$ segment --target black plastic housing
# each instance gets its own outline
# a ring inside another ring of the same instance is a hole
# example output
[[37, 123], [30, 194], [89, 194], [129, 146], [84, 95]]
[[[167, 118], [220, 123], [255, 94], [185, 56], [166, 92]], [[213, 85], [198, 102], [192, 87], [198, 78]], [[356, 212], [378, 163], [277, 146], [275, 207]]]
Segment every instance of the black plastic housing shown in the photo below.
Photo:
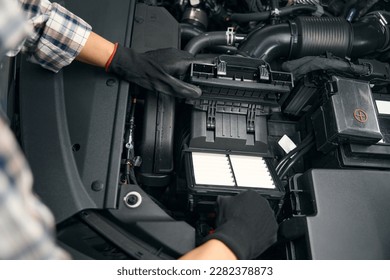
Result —
[[171, 175], [173, 171], [173, 140], [175, 109], [175, 101], [174, 97], [158, 93], [147, 93], [145, 99], [143, 120], [142, 141], [140, 147], [140, 153], [143, 161], [139, 171], [139, 179], [141, 183], [147, 186], [159, 187], [163, 187], [168, 185], [171, 179]]
[[321, 98], [320, 93], [318, 93], [318, 86], [307, 76], [300, 80], [294, 88], [289, 96], [285, 100], [283, 103], [282, 110], [284, 114], [290, 115], [294, 117], [300, 117], [312, 109], [313, 107]]
[[[382, 111], [378, 110], [378, 117], [379, 125], [383, 138], [379, 143], [373, 144], [364, 144], [348, 143], [340, 146], [337, 154], [338, 158], [338, 166], [345, 168], [345, 167], [382, 168], [390, 169], [390, 111]], [[390, 102], [390, 99], [387, 94], [373, 94], [375, 102]]]
[[190, 147], [196, 149], [211, 149], [223, 151], [225, 150], [243, 152], [250, 152], [268, 156], [267, 123], [266, 116], [263, 115], [262, 109], [260, 105], [238, 103], [201, 100], [195, 103], [192, 113], [192, 118]]
[[265, 156], [269, 156], [269, 150], [267, 138], [267, 116], [272, 112], [280, 112], [280, 107], [278, 101], [282, 95], [288, 94], [293, 86], [293, 79], [290, 73], [272, 71], [269, 65], [263, 61], [255, 59], [222, 55], [216, 60], [215, 64], [191, 64], [191, 83], [198, 85], [202, 88], [202, 95], [199, 100], [192, 100], [186, 101], [193, 105], [190, 147], [194, 149], [210, 149], [224, 151], [255, 153]]
[[291, 89], [294, 85], [291, 73], [272, 71], [268, 64], [261, 60], [248, 58], [229, 56], [224, 55], [219, 57], [215, 64], [191, 64], [190, 82], [200, 86], [202, 90], [201, 99], [230, 101], [237, 102], [260, 104], [266, 107], [275, 108], [279, 107], [278, 101], [281, 95], [289, 93]]
[[136, 14], [134, 20], [134, 24], [132, 32], [132, 36], [131, 47], [138, 52], [144, 52], [161, 48], [170, 48], [175, 47], [180, 48], [180, 25], [172, 15], [164, 8], [156, 6], [152, 6], [141, 3], [136, 4]]
[[322, 105], [312, 117], [314, 129], [316, 135], [317, 149], [325, 153], [329, 152], [333, 147], [339, 143], [348, 142], [356, 143], [373, 144], [382, 139], [382, 135], [380, 131], [377, 115], [369, 83], [356, 80], [347, 79], [334, 76], [331, 83], [327, 84], [328, 93], [330, 96], [323, 106]]
[[[144, 113], [142, 119], [142, 133], [140, 141], [141, 143], [139, 151], [143, 161], [139, 171], [139, 182], [147, 186], [156, 187], [165, 187], [170, 183], [173, 170], [173, 141], [175, 110], [175, 98], [170, 96], [154, 92], [145, 92]], [[180, 28], [179, 23], [165, 8], [138, 3], [136, 7], [131, 45], [133, 49], [139, 52], [143, 52], [163, 48], [180, 48]]]
[[290, 186], [290, 190], [294, 195], [294, 207], [299, 213], [280, 225], [280, 232], [290, 233], [284, 237], [291, 240], [294, 246], [290, 246], [291, 250], [291, 258], [296, 259], [334, 260], [351, 259], [390, 259], [390, 244], [387, 239], [390, 234], [390, 220], [388, 220], [390, 192], [388, 185], [390, 178], [390, 173], [383, 171], [361, 170], [334, 170], [324, 169], [322, 170], [310, 170], [301, 176], [297, 175]]

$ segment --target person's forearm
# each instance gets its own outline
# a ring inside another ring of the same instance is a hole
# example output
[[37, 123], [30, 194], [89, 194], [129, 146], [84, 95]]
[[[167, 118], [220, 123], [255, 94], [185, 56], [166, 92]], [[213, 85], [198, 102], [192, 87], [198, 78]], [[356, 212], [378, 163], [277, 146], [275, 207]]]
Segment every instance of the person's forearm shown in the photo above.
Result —
[[237, 258], [233, 252], [221, 241], [214, 239], [212, 239], [182, 256], [179, 260], [237, 260]]
[[76, 58], [76, 60], [89, 64], [100, 67], [104, 68], [106, 63], [109, 59], [115, 48], [115, 44], [109, 41], [95, 33], [91, 32], [90, 36], [88, 38], [86, 43], [80, 53]]

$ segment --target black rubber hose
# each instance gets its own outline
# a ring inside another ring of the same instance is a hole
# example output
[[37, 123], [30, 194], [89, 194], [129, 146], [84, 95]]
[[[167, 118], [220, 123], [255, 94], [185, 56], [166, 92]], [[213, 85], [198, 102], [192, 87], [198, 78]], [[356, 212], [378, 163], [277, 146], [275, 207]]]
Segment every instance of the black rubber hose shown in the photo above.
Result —
[[192, 25], [184, 23], [183, 22], [180, 26], [181, 37], [182, 41], [186, 41], [187, 42], [191, 40], [193, 38], [202, 34], [204, 32], [196, 28]]
[[277, 9], [279, 9], [280, 5], [279, 7], [279, 0], [271, 0], [270, 3], [271, 8], [272, 10]]
[[[247, 55], [253, 57], [261, 58], [269, 62], [277, 58], [283, 57], [292, 59], [307, 56], [317, 56], [329, 52], [339, 57], [358, 57], [385, 50], [390, 44], [390, 31], [388, 27], [381, 24], [379, 17], [373, 15], [363, 18], [360, 22], [353, 24], [342, 18], [329, 18], [299, 17], [288, 24], [282, 24], [266, 27], [252, 32], [242, 44], [239, 48], [239, 52]], [[388, 22], [390, 22], [390, 16], [387, 16]]]
[[353, 32], [351, 24], [343, 18], [324, 18], [304, 17], [300, 17], [295, 20], [298, 35], [293, 38], [293, 43], [290, 57], [295, 58], [306, 56], [313, 56], [321, 54], [327, 51], [339, 57], [344, 57], [350, 54], [352, 48]]
[[250, 13], [234, 13], [229, 16], [226, 20], [228, 21], [241, 22], [260, 21], [264, 21], [270, 18], [271, 14], [271, 12], [269, 11], [264, 11], [266, 12]]
[[[182, 43], [186, 44], [192, 39], [195, 37], [202, 35], [204, 32], [189, 24], [183, 23], [181, 25], [180, 23], [181, 33], [181, 37]], [[224, 42], [224, 45], [218, 45], [220, 46], [215, 45], [209, 47], [209, 50], [214, 53], [232, 54], [236, 54], [238, 49], [234, 46], [226, 46], [226, 42]]]
[[291, 39], [291, 33], [289, 24], [285, 23], [271, 26], [267, 26], [248, 35], [239, 48], [240, 52], [252, 57], [260, 58], [270, 62], [276, 58], [283, 57], [288, 57], [290, 51]]
[[[234, 13], [230, 15], [227, 19], [229, 21], [241, 22], [258, 21], [264, 21], [270, 18], [271, 16], [271, 11], [264, 11], [266, 12], [252, 13]], [[315, 12], [317, 11], [317, 7], [313, 5], [297, 4], [299, 5], [295, 5], [282, 8], [279, 11], [279, 17], [284, 17], [292, 14], [293, 13], [298, 11], [303, 12]]]
[[358, 22], [353, 25], [354, 33], [354, 38], [352, 47], [351, 56], [354, 57], [362, 55], [362, 54], [367, 55], [379, 51], [389, 45], [389, 37], [388, 30], [386, 31], [383, 26], [377, 18], [372, 17], [362, 18], [362, 21]]
[[[226, 31], [216, 31], [218, 32], [214, 32], [204, 33], [196, 37], [189, 41], [187, 45], [185, 46], [184, 50], [194, 55], [198, 54], [202, 49], [214, 46], [223, 45], [227, 45], [227, 36]], [[235, 42], [239, 42], [246, 38], [242, 35], [236, 35], [235, 40]]]
[[359, 13], [358, 18], [362, 17], [363, 16], [378, 2], [380, 1], [378, 0], [368, 0], [362, 8]]
[[198, 53], [203, 49], [211, 46], [220, 45], [226, 45], [227, 43], [226, 31], [218, 31], [214, 32], [204, 33], [196, 37], [189, 41], [187, 45], [185, 46], [184, 50], [194, 55]]

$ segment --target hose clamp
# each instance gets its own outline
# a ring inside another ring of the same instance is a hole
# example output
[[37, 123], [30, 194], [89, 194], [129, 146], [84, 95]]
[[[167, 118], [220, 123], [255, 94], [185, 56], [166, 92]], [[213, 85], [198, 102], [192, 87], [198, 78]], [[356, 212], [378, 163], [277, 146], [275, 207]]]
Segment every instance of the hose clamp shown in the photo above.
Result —
[[280, 13], [280, 10], [277, 8], [275, 8], [275, 9], [271, 11], [271, 16], [275, 17], [279, 17]]
[[234, 28], [232, 27], [228, 27], [226, 33], [227, 44], [228, 46], [232, 46], [235, 42], [235, 35]]
[[386, 41], [383, 48], [377, 51], [381, 52], [385, 52], [389, 50], [390, 48], [390, 32], [389, 23], [390, 19], [389, 18], [384, 16], [383, 13], [379, 12], [375, 12], [374, 14], [375, 16], [378, 20], [380, 24], [383, 28], [386, 37]]
[[386, 19], [383, 15], [382, 13], [378, 12], [378, 15], [380, 22], [383, 26], [387, 26], [388, 25], [388, 21]]
[[297, 54], [295, 53], [296, 51], [296, 46], [298, 45], [298, 41], [299, 31], [297, 23], [294, 21], [290, 21], [290, 27], [291, 37], [290, 42], [289, 59], [296, 57]]
[[317, 10], [312, 14], [317, 17], [322, 17], [320, 16], [324, 15], [325, 12], [323, 6], [319, 5], [316, 5]]

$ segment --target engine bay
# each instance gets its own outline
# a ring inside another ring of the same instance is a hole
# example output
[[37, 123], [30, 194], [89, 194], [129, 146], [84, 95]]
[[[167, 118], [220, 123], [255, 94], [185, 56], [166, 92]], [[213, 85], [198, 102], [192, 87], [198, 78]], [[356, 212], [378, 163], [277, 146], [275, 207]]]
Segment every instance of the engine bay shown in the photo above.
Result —
[[90, 66], [74, 63], [56, 75], [18, 58], [15, 64], [19, 107], [15, 113], [21, 143], [35, 176], [34, 189], [53, 212], [56, 218], [59, 243], [77, 259], [174, 259], [195, 247], [204, 237], [215, 229], [216, 199], [222, 195], [235, 195], [248, 189], [255, 190], [268, 200], [279, 223], [278, 241], [258, 259], [389, 259], [390, 207], [390, 94], [390, 11], [388, 1], [306, 0], [275, 1], [255, 0], [237, 1], [233, 0], [109, 1], [66, 1], [65, 6], [90, 22], [95, 31], [140, 53], [165, 48], [183, 49], [196, 58], [181, 79], [203, 89], [200, 98], [179, 98], [146, 90], [118, 79]]

